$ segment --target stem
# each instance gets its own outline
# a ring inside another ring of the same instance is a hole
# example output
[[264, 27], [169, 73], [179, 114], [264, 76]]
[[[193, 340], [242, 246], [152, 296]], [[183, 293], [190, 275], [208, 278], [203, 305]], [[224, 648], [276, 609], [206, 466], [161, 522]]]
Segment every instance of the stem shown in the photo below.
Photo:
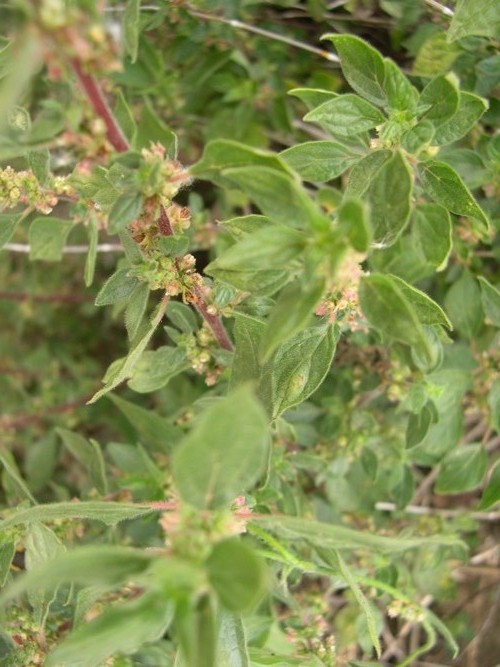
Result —
[[196, 308], [207, 324], [210, 328], [221, 348], [230, 351], [234, 350], [232, 344], [221, 320], [218, 316], [210, 314], [207, 309], [207, 306], [200, 292], [196, 291], [195, 295], [197, 296], [198, 302], [194, 304]]
[[[70, 62], [83, 90], [86, 94], [96, 113], [104, 122], [106, 126], [108, 138], [113, 147], [119, 152], [124, 152], [130, 149], [128, 142], [111, 110], [97, 81], [91, 75], [84, 72], [80, 61], [76, 58], [72, 58]], [[231, 351], [233, 348], [231, 342], [220, 318], [209, 313], [202, 293], [198, 290], [195, 295], [196, 301], [195, 306], [210, 328], [222, 348]], [[173, 230], [165, 208], [162, 204], [160, 208], [160, 215], [157, 222], [160, 232], [167, 237], [173, 235]]]
[[[18, 243], [8, 243], [3, 246], [3, 250], [20, 253], [31, 253], [31, 245]], [[62, 250], [63, 254], [86, 254], [89, 250], [89, 245], [67, 245]], [[99, 244], [96, 248], [97, 253], [123, 252], [123, 246], [120, 244]]]
[[311, 52], [333, 63], [339, 64], [340, 60], [336, 55], [325, 50], [314, 47], [308, 44], [292, 38], [242, 22], [236, 19], [229, 19], [219, 16], [209, 14], [197, 10], [188, 6], [187, 10], [193, 16], [206, 21], [212, 21], [222, 23], [238, 29], [253, 33], [262, 36], [293, 46], [297, 48]]
[[77, 58], [72, 58], [70, 62], [83, 90], [86, 94], [96, 113], [104, 122], [106, 126], [109, 141], [118, 152], [124, 152], [129, 150], [129, 145], [110, 108], [97, 81], [91, 75], [84, 72], [80, 62]]

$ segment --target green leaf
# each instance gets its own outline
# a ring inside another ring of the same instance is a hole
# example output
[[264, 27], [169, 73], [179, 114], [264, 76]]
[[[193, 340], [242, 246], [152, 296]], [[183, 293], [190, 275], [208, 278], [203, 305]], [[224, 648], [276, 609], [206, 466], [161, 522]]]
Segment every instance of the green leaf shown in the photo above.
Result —
[[185, 333], [192, 333], [198, 330], [199, 324], [193, 308], [181, 302], [175, 301], [170, 301], [167, 308], [166, 314], [173, 326]]
[[84, 279], [86, 287], [91, 286], [94, 277], [97, 254], [98, 236], [97, 224], [95, 218], [91, 216], [87, 225], [87, 230], [89, 238], [89, 247], [85, 262]]
[[117, 99], [114, 111], [115, 117], [123, 133], [127, 139], [131, 146], [135, 146], [137, 133], [137, 126], [132, 111], [129, 106], [122, 91], [119, 89], [116, 95]]
[[159, 324], [165, 313], [165, 302], [162, 301], [151, 318], [149, 326], [144, 331], [142, 337], [135, 341], [128, 354], [124, 359], [117, 360], [106, 375], [105, 380], [105, 386], [92, 397], [87, 404], [92, 404], [123, 382], [131, 378], [136, 367]]
[[[27, 527], [25, 539], [25, 565], [28, 572], [32, 571], [50, 561], [65, 552], [65, 548], [60, 540], [53, 531], [40, 523], [34, 522]], [[41, 584], [39, 587], [31, 589], [28, 593], [28, 599], [33, 609], [36, 622], [42, 627], [44, 627], [50, 607], [56, 596], [56, 590], [51, 591]]]
[[339, 228], [348, 238], [350, 243], [355, 250], [359, 252], [367, 252], [371, 242], [373, 234], [369, 214], [367, 208], [362, 201], [356, 198], [345, 198], [337, 211]]
[[264, 410], [254, 397], [249, 388], [245, 386], [235, 390], [228, 396], [218, 401], [204, 413], [191, 432], [176, 448], [173, 455], [173, 475], [176, 488], [184, 501], [200, 509], [216, 509], [226, 506], [237, 496], [251, 489], [263, 473], [267, 462], [269, 444], [267, 422]]
[[[3, 588], [10, 573], [10, 570], [13, 559], [16, 552], [16, 547], [14, 542], [1, 541], [0, 544], [0, 587]], [[1, 649], [2, 647], [0, 645], [0, 657], [2, 657]]]
[[239, 615], [233, 614], [222, 609], [219, 614], [219, 628], [217, 656], [217, 663], [218, 667], [249, 667], [249, 659], [247, 649], [247, 643], [244, 626]]
[[27, 158], [29, 166], [38, 181], [41, 185], [45, 185], [50, 173], [50, 154], [47, 148], [43, 148], [41, 149], [28, 151]]
[[140, 393], [149, 393], [155, 391], [167, 385], [170, 380], [177, 375], [188, 369], [190, 365], [184, 348], [164, 346], [152, 351], [145, 351], [138, 362], [134, 370], [131, 378], [128, 382], [128, 386], [134, 391]]
[[133, 63], [137, 60], [139, 41], [140, 19], [140, 0], [127, 0], [125, 11], [123, 15], [123, 31], [125, 50]]
[[134, 276], [129, 276], [130, 268], [119, 269], [109, 277], [100, 290], [95, 300], [95, 306], [101, 306], [110, 305], [129, 298], [139, 284], [139, 280]]
[[105, 495], [108, 491], [105, 470], [105, 464], [99, 444], [94, 440], [89, 441], [79, 434], [63, 428], [57, 428], [57, 432], [61, 438], [65, 446], [78, 461], [87, 469], [92, 482], [97, 490], [101, 495]]
[[429, 107], [424, 113], [425, 120], [431, 120], [437, 128], [446, 121], [452, 118], [458, 109], [459, 101], [459, 96], [458, 91], [455, 85], [443, 75], [440, 75], [430, 81], [425, 87], [420, 95], [419, 104], [422, 108]]
[[384, 87], [385, 75], [384, 61], [380, 53], [363, 40], [351, 35], [343, 35], [327, 34], [323, 38], [332, 41], [340, 58], [342, 71], [347, 81], [355, 91], [373, 103], [379, 106], [384, 106], [387, 102], [386, 92]]
[[490, 283], [482, 276], [478, 276], [481, 292], [481, 298], [483, 309], [487, 319], [496, 327], [500, 328], [500, 291]]
[[4, 131], [11, 110], [24, 92], [31, 77], [39, 66], [41, 61], [40, 44], [29, 28], [18, 32], [16, 38], [8, 47], [8, 70], [0, 83], [0, 132]]
[[117, 233], [123, 230], [129, 224], [138, 218], [142, 210], [143, 204], [143, 198], [142, 194], [135, 192], [126, 192], [118, 197], [114, 203], [109, 213], [108, 220], [108, 231], [111, 233]]
[[272, 416], [274, 420], [286, 410], [304, 401], [320, 386], [329, 370], [333, 359], [339, 334], [337, 328], [330, 326], [308, 328], [280, 346], [266, 371], [270, 374], [272, 397]]
[[142, 105], [140, 120], [138, 126], [137, 135], [134, 146], [136, 149], [149, 148], [151, 143], [160, 143], [165, 147], [167, 155], [174, 160], [177, 156], [178, 143], [176, 134], [166, 126], [156, 113], [153, 108], [150, 101], [146, 98]]
[[451, 330], [453, 327], [450, 321], [441, 307], [426, 294], [410, 285], [399, 277], [392, 275], [384, 276], [391, 280], [414, 310], [417, 315], [420, 322], [425, 325], [439, 325], [447, 328]]
[[390, 275], [373, 274], [362, 278], [359, 290], [359, 298], [361, 307], [369, 322], [386, 336], [410, 345], [421, 346], [426, 344], [425, 334], [416, 312], [403, 293], [399, 286]]
[[487, 102], [481, 98], [469, 92], [460, 92], [458, 107], [456, 113], [437, 128], [434, 138], [433, 143], [440, 146], [452, 143], [460, 139], [468, 133], [476, 124], [488, 108]]
[[293, 174], [284, 161], [271, 152], [258, 149], [231, 140], [217, 139], [208, 143], [200, 160], [190, 168], [190, 172], [193, 176], [211, 181], [221, 187], [228, 187], [228, 182], [223, 173], [224, 170], [242, 167], [260, 167], [291, 175]]
[[166, 256], [177, 257], [185, 255], [189, 247], [189, 239], [185, 236], [170, 236], [166, 237], [160, 237], [158, 240], [158, 247]]
[[70, 664], [76, 667], [98, 667], [106, 662], [108, 658], [116, 653], [128, 655], [135, 652], [145, 644], [156, 641], [164, 635], [172, 621], [174, 608], [170, 600], [159, 592], [147, 592], [135, 600], [114, 605], [92, 620], [76, 628], [48, 657], [45, 664], [54, 667], [63, 664]]
[[416, 414], [415, 413], [411, 413], [408, 419], [405, 441], [407, 448], [412, 448], [421, 442], [427, 433], [434, 419], [434, 412], [428, 405], [424, 405], [421, 411]]
[[125, 256], [129, 263], [133, 266], [141, 263], [143, 259], [141, 252], [138, 245], [132, 238], [130, 234], [126, 229], [118, 234], [123, 247], [125, 254]]
[[[37, 502], [20, 473], [15, 460], [11, 452], [7, 450], [3, 451], [0, 451], [0, 462], [4, 469], [4, 475], [6, 475], [9, 481], [15, 488], [17, 493], [24, 499], [28, 500], [36, 505]], [[6, 483], [5, 477], [3, 483], [5, 488]]]
[[366, 190], [378, 172], [388, 161], [393, 155], [392, 151], [385, 149], [372, 151], [356, 164], [351, 171], [345, 192], [345, 197], [350, 197], [361, 196]]
[[478, 510], [488, 509], [500, 501], [500, 460], [498, 460], [492, 468], [487, 484], [482, 494], [481, 501], [478, 507]]
[[280, 287], [286, 282], [293, 267], [293, 260], [301, 254], [306, 242], [306, 238], [295, 230], [279, 225], [272, 225], [245, 237], [226, 251], [206, 267], [205, 272], [244, 291], [256, 292], [261, 295], [271, 293]]
[[422, 119], [401, 137], [401, 146], [409, 153], [416, 155], [425, 150], [432, 144], [435, 133], [435, 127], [431, 120]]
[[135, 429], [141, 441], [146, 447], [152, 451], [167, 452], [171, 450], [173, 445], [178, 441], [180, 434], [180, 429], [161, 416], [155, 411], [146, 409], [137, 405], [118, 396], [112, 394], [108, 397]]
[[417, 90], [410, 82], [399, 66], [393, 61], [384, 57], [385, 78], [384, 79], [383, 88], [386, 95], [389, 109], [402, 111], [413, 110], [416, 106], [419, 95]]
[[210, 583], [216, 592], [221, 603], [227, 610], [234, 612], [242, 612], [247, 611], [256, 605], [265, 590], [265, 572], [261, 561], [254, 552], [238, 538], [229, 538], [216, 543], [206, 562], [207, 573]]
[[336, 559], [340, 573], [348, 585], [358, 603], [362, 610], [366, 620], [369, 636], [372, 644], [378, 657], [381, 658], [381, 647], [380, 643], [372, 606], [362, 591], [339, 552], [336, 552]]
[[112, 502], [89, 501], [85, 502], [65, 502], [39, 505], [26, 509], [18, 510], [0, 522], [0, 532], [15, 525], [28, 524], [34, 521], [43, 521], [66, 520], [75, 518], [101, 521], [106, 524], [112, 526], [124, 520], [134, 519], [151, 513], [155, 511], [152, 507], [136, 504], [131, 504]]
[[233, 388], [243, 383], [259, 380], [261, 372], [261, 367], [259, 359], [259, 346], [261, 337], [265, 328], [265, 323], [253, 317], [235, 311], [234, 316], [236, 321], [234, 329], [235, 344], [235, 348], [230, 385]]
[[15, 232], [17, 226], [21, 220], [21, 216], [12, 214], [0, 214], [0, 248], [2, 248], [5, 244], [9, 242]]
[[396, 553], [428, 545], [463, 546], [459, 539], [453, 535], [440, 534], [426, 537], [385, 537], [372, 532], [364, 532], [345, 527], [341, 525], [287, 516], [262, 516], [252, 518], [252, 523], [273, 533], [283, 540], [294, 541], [298, 540], [307, 542], [314, 546], [327, 549], [344, 550], [351, 550], [363, 548], [384, 553]]
[[473, 340], [479, 331], [483, 321], [483, 313], [481, 303], [481, 293], [477, 282], [468, 270], [464, 269], [459, 279], [451, 286], [446, 295], [445, 300], [445, 308], [454, 327], [467, 339]]
[[217, 269], [233, 272], [268, 270], [270, 265], [277, 268], [287, 267], [303, 250], [306, 243], [306, 237], [299, 232], [283, 225], [272, 225], [256, 232], [244, 238], [232, 246], [209, 265], [205, 270], [210, 274], [217, 275]]
[[73, 223], [69, 221], [52, 217], [38, 217], [33, 220], [30, 226], [29, 232], [30, 256], [30, 260], [41, 260], [53, 262], [61, 260], [65, 243], [70, 231], [73, 227]]
[[472, 218], [480, 223], [479, 228], [482, 233], [487, 234], [489, 227], [489, 222], [486, 216], [473, 197], [470, 192], [454, 169], [444, 162], [432, 160], [419, 165], [418, 170], [425, 191], [436, 203], [440, 204], [453, 213]]
[[450, 70], [454, 62], [462, 52], [458, 47], [448, 43], [445, 32], [434, 32], [431, 36], [426, 39], [420, 48], [414, 61], [412, 68], [412, 73], [417, 76], [432, 77], [441, 74]]
[[500, 37], [500, 19], [498, 11], [498, 6], [495, 0], [458, 0], [452, 20], [447, 35], [448, 41], [453, 42], [464, 37], [471, 35], [477, 35], [495, 38]]
[[133, 340], [138, 332], [146, 311], [150, 292], [148, 283], [138, 283], [130, 294], [125, 311], [125, 324], [128, 334], [129, 340]]
[[360, 154], [354, 152], [341, 143], [334, 141], [310, 141], [292, 147], [280, 153], [281, 158], [293, 169], [298, 173], [303, 180], [315, 182], [325, 182], [338, 177], [361, 158]]
[[288, 94], [297, 97], [306, 104], [309, 110], [333, 98], [338, 96], [338, 94], [334, 92], [322, 89], [304, 88], [296, 88], [289, 91]]
[[229, 183], [237, 186], [260, 208], [264, 215], [269, 216], [273, 222], [293, 227], [306, 228], [310, 227], [320, 215], [319, 210], [306, 193], [296, 181], [286, 174], [266, 167], [255, 167], [242, 167], [222, 170], [222, 174]]
[[492, 428], [500, 432], [500, 377], [499, 379], [494, 380], [488, 392], [487, 401], [488, 406], [490, 414], [490, 418], [489, 420]]
[[411, 210], [411, 200], [413, 188], [413, 174], [406, 160], [400, 151], [396, 151], [390, 159], [383, 164], [370, 181], [367, 189], [363, 195], [363, 199], [370, 205], [370, 221], [373, 228], [373, 242], [385, 246], [392, 245], [404, 230], [408, 222]]
[[481, 483], [486, 472], [488, 461], [488, 457], [484, 447], [480, 444], [471, 444], [458, 447], [448, 454], [442, 462], [436, 482], [435, 489], [436, 493], [445, 494], [461, 493], [470, 491], [478, 487]]
[[266, 228], [274, 224], [268, 217], [251, 213], [250, 215], [241, 216], [221, 222], [223, 228], [229, 231], [232, 237], [236, 240], [240, 240]]
[[290, 284], [281, 292], [269, 318], [260, 343], [259, 353], [261, 362], [267, 361], [277, 348], [283, 343], [289, 339], [308, 324], [315, 307], [323, 295], [324, 287], [323, 280], [304, 285], [298, 280]]
[[384, 123], [386, 119], [377, 108], [359, 96], [352, 94], [346, 94], [327, 101], [304, 116], [304, 121], [313, 122], [319, 124], [333, 134], [347, 137], [362, 133]]
[[62, 553], [58, 556], [20, 577], [0, 594], [0, 606], [4, 606], [9, 601], [16, 598], [25, 592], [33, 589], [42, 585], [46, 589], [66, 582], [83, 585], [101, 585], [114, 586], [118, 584], [123, 584], [143, 574], [151, 565], [153, 556], [142, 551], [126, 547], [110, 546], [90, 546], [84, 545], [75, 550]]
[[413, 211], [412, 237], [427, 262], [435, 266], [437, 271], [441, 271], [446, 267], [452, 247], [452, 227], [450, 215], [445, 208], [437, 204], [418, 204]]

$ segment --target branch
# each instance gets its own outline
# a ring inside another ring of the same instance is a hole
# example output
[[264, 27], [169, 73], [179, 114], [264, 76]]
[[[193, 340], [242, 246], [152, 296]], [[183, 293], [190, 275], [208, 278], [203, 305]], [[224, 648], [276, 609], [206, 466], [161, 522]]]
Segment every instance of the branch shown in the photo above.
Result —
[[84, 72], [80, 62], [76, 57], [69, 60], [79, 82], [89, 101], [92, 105], [96, 113], [104, 122], [106, 126], [109, 141], [118, 152], [125, 152], [129, 149], [129, 145], [108, 104], [99, 85], [93, 76]]
[[[118, 152], [124, 152], [129, 150], [130, 146], [110, 108], [97, 81], [90, 75], [83, 71], [80, 61], [76, 58], [72, 58], [70, 62], [83, 90], [87, 96], [96, 113], [105, 123], [109, 141]], [[209, 314], [205, 301], [201, 292], [196, 294], [196, 307], [211, 329], [222, 348], [232, 350], [232, 344], [219, 317]], [[169, 236], [173, 235], [173, 230], [165, 207], [161, 205], [159, 218], [157, 222], [160, 232], [164, 235]]]
[[498, 522], [500, 519], [500, 512], [471, 512], [461, 509], [456, 510], [452, 509], [443, 509], [420, 506], [409, 505], [401, 509], [397, 508], [396, 503], [386, 502], [377, 502], [375, 505], [375, 510], [387, 512], [401, 511], [408, 514], [419, 515], [433, 515], [445, 518], [452, 518], [461, 517], [465, 515], [475, 520], [489, 522]]
[[187, 10], [191, 15], [206, 21], [210, 21], [222, 23], [237, 29], [243, 30], [249, 32], [278, 41], [303, 50], [311, 52], [327, 60], [336, 64], [340, 64], [340, 60], [336, 55], [325, 50], [314, 47], [302, 41], [248, 24], [236, 19], [229, 19], [199, 11], [193, 8], [188, 7]]
[[[18, 243], [7, 243], [1, 248], [11, 252], [24, 253], [29, 254], [31, 251], [31, 245]], [[68, 245], [63, 248], [62, 253], [65, 254], [87, 254], [89, 250], [89, 245]], [[96, 250], [99, 253], [123, 252], [123, 246], [120, 244], [114, 244], [110, 243], [108, 244], [101, 244], [97, 245]]]
[[454, 11], [451, 9], [447, 7], [442, 5], [438, 2], [435, 0], [424, 0], [425, 3], [429, 6], [435, 9], [444, 15], [450, 18], [454, 16]]

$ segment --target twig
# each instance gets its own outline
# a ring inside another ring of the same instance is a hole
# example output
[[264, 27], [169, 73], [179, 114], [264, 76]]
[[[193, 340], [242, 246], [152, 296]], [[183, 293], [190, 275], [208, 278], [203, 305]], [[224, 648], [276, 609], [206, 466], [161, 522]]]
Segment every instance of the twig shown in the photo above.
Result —
[[[27, 254], [31, 252], [31, 245], [18, 243], [6, 243], [2, 249], [7, 251]], [[62, 249], [63, 254], [87, 254], [89, 250], [89, 245], [67, 245]], [[99, 253], [123, 252], [123, 246], [120, 244], [114, 244], [110, 243], [108, 244], [101, 244], [97, 245], [96, 250]]]
[[454, 11], [451, 9], [441, 4], [435, 0], [424, 0], [425, 3], [429, 6], [435, 9], [444, 15], [450, 18], [454, 16]]
[[327, 51], [310, 45], [293, 38], [248, 24], [236, 19], [230, 19], [201, 12], [193, 8], [188, 8], [188, 12], [192, 15], [203, 20], [217, 22], [225, 24], [237, 29], [243, 30], [249, 32], [278, 41], [315, 54], [335, 64], [339, 64], [340, 60], [336, 55]]
[[454, 518], [466, 515], [471, 518], [479, 521], [492, 522], [496, 522], [500, 521], [500, 512], [470, 512], [466, 510], [457, 510], [433, 508], [423, 506], [409, 505], [402, 509], [398, 508], [395, 503], [385, 502], [377, 502], [374, 507], [380, 511], [388, 512], [401, 511], [408, 514], [419, 515], [431, 515], [440, 516], [444, 518]]

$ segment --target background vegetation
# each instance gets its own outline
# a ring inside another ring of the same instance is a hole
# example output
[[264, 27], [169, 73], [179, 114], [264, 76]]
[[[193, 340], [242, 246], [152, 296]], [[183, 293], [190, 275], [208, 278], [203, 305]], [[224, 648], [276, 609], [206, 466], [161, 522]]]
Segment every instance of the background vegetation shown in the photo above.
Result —
[[246, 665], [496, 665], [499, 661], [498, 523], [500, 427], [498, 241], [500, 178], [498, 12], [492, 0], [459, 0], [446, 6], [433, 0], [225, 0], [96, 2], [89, 0], [18, 0], [0, 6], [0, 242], [2, 246], [0, 308], [1, 465], [0, 580], [3, 585], [0, 660], [3, 665], [242, 667]]

